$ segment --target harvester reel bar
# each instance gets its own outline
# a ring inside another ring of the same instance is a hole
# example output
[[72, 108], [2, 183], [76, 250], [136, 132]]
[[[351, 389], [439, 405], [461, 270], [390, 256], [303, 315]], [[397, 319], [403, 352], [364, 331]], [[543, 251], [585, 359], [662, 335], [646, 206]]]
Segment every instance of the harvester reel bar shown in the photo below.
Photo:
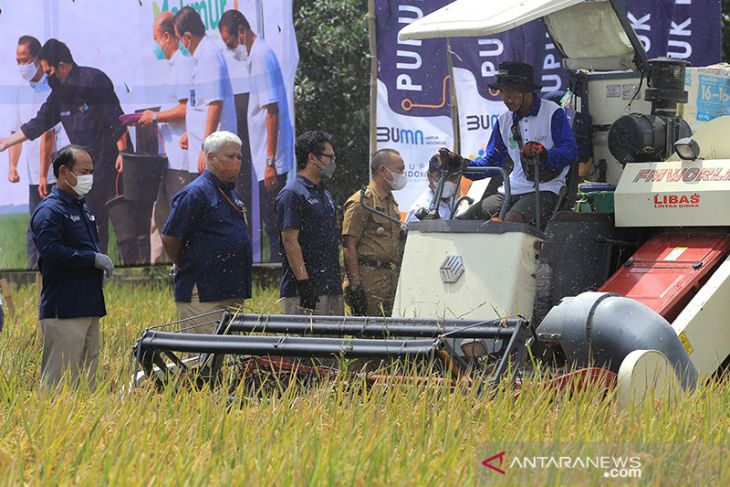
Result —
[[227, 335], [190, 334], [150, 331], [141, 338], [137, 346], [141, 347], [141, 353], [144, 358], [148, 352], [160, 352], [164, 351], [196, 353], [314, 357], [375, 358], [389, 357], [398, 358], [412, 358], [416, 357], [431, 358], [442, 345], [440, 339], [405, 340], [397, 339], [357, 339], [283, 336], [249, 336]]
[[407, 318], [396, 318], [324, 316], [239, 314], [231, 319], [224, 318], [215, 333], [226, 334], [235, 332], [243, 333], [295, 334], [300, 335], [333, 336], [349, 336], [361, 338], [410, 337], [417, 338], [482, 338], [487, 339], [510, 338], [515, 328], [520, 328], [525, 321], [520, 318], [484, 321], [446, 320]]

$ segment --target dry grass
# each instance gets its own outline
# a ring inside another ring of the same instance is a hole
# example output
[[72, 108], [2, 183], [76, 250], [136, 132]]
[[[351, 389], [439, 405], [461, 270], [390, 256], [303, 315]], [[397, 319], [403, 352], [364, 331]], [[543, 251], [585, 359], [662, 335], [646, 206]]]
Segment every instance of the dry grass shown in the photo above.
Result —
[[[653, 401], [633, 411], [618, 411], [612, 396], [591, 389], [567, 397], [532, 385], [517, 398], [506, 388], [493, 395], [443, 387], [417, 388], [394, 384], [369, 389], [356, 380], [331, 382], [303, 392], [288, 388], [264, 400], [245, 400], [228, 409], [226, 396], [214, 391], [167, 390], [161, 393], [141, 388], [124, 397], [120, 391], [129, 378], [129, 351], [145, 325], [173, 319], [175, 312], [170, 291], [157, 285], [113, 283], [106, 288], [109, 316], [103, 322], [103, 345], [96, 393], [64, 391], [53, 400], [39, 389], [40, 340], [37, 335], [35, 288], [23, 286], [14, 296], [19, 317], [0, 336], [0, 483], [11, 485], [25, 484], [98, 485], [451, 485], [478, 484], [545, 485], [628, 484], [624, 481], [603, 478], [603, 470], [529, 469], [508, 468], [504, 477], [479, 465], [482, 460], [504, 449], [513, 455], [641, 455], [643, 476], [627, 483], [647, 485], [730, 485], [730, 387], [720, 383], [709, 384], [673, 403]], [[250, 305], [257, 310], [274, 308], [274, 291], [258, 290]]]

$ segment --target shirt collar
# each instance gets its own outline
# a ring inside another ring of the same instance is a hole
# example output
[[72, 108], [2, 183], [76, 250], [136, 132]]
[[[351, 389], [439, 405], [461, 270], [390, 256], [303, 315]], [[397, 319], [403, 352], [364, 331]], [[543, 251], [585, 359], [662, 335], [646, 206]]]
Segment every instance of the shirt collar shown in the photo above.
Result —
[[225, 190], [231, 190], [235, 188], [235, 183], [231, 182], [224, 182], [220, 180], [220, 179], [207, 169], [206, 168], [202, 174], [203, 178], [204, 177], [213, 183], [216, 188], [221, 188]]
[[55, 195], [59, 198], [66, 203], [71, 203], [76, 201], [80, 201], [81, 203], [85, 203], [85, 198], [81, 197], [74, 196], [62, 190], [55, 185], [51, 191], [51, 193]]
[[[537, 116], [539, 112], [541, 105], [541, 98], [535, 94], [533, 103], [527, 116]], [[522, 117], [516, 112], [512, 112], [513, 121], [516, 121], [526, 117]]]
[[306, 187], [310, 189], [318, 189], [322, 187], [322, 183], [318, 184], [317, 184], [305, 177], [298, 173], [296, 179], [302, 184]]
[[200, 55], [206, 50], [209, 40], [207, 35], [203, 35], [202, 39], [201, 40], [196, 48], [194, 53], [191, 54], [194, 59], [198, 60], [200, 59]]
[[368, 185], [368, 190], [372, 191], [380, 200], [385, 200], [389, 198], [393, 197], [392, 192], [386, 194], [381, 190], [378, 188], [374, 181], [370, 180], [369, 184]]

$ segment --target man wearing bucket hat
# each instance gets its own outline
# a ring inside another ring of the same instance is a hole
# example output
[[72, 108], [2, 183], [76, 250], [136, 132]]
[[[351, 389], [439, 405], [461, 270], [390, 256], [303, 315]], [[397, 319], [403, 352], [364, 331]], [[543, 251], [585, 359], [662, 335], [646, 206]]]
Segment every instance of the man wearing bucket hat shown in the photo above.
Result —
[[[555, 209], [561, 189], [565, 184], [567, 174], [578, 153], [577, 144], [564, 111], [554, 102], [540, 98], [537, 93], [540, 87], [534, 83], [532, 65], [520, 62], [502, 62], [495, 83], [489, 87], [499, 90], [502, 99], [508, 110], [500, 115], [492, 130], [485, 155], [473, 161], [468, 161], [468, 166], [502, 166], [509, 155], [514, 163], [514, 168], [510, 175], [511, 196], [505, 221], [536, 224], [535, 178], [539, 180], [539, 196], [540, 222], [546, 222]], [[490, 218], [499, 211], [504, 196], [504, 185], [495, 193], [469, 208], [460, 218], [473, 219]], [[484, 178], [488, 175], [466, 175], [473, 180]], [[450, 158], [459, 158], [455, 153], [449, 152]], [[534, 171], [537, 160], [538, 174]]]

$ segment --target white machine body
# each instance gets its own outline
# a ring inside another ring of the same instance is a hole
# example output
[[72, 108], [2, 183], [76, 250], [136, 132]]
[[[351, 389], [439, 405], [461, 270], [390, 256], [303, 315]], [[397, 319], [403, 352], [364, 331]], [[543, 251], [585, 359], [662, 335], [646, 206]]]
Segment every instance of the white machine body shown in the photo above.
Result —
[[614, 203], [617, 227], [687, 227], [730, 226], [730, 212], [725, 211], [730, 205], [730, 160], [698, 160], [694, 161], [668, 161], [657, 163], [629, 163], [625, 167], [614, 196]]
[[[414, 223], [409, 229], [393, 310], [393, 316], [405, 317], [455, 318], [488, 320], [518, 315], [531, 319], [535, 296], [538, 256], [534, 246], [539, 237], [525, 225], [515, 225], [520, 228], [514, 231], [515, 224], [475, 221], [437, 221]], [[484, 231], [488, 228], [496, 231]]]

